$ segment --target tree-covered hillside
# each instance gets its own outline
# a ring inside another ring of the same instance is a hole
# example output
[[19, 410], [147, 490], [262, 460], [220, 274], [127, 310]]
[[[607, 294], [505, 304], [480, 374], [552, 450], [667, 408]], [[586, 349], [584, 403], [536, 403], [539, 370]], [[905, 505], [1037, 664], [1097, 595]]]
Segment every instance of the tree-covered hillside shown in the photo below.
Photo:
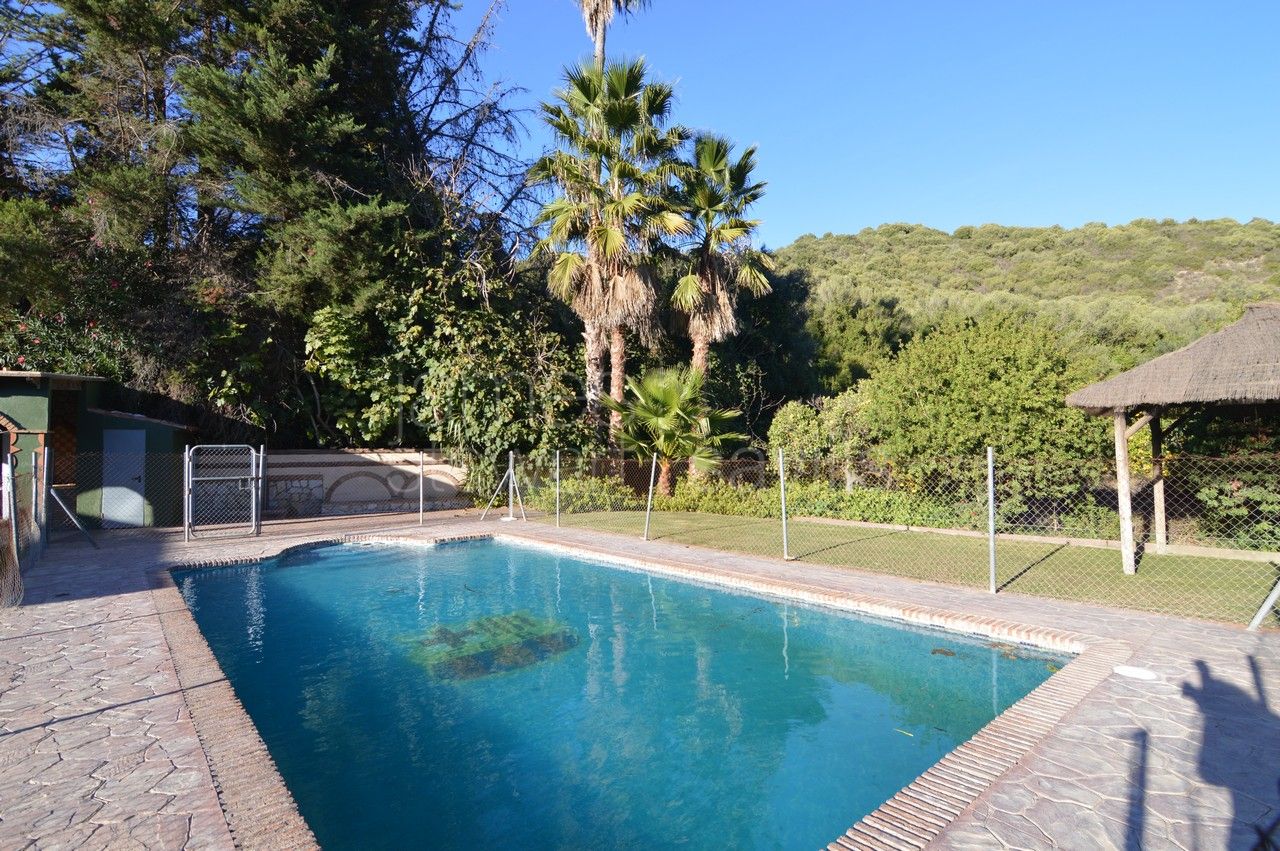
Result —
[[779, 273], [797, 278], [808, 290], [809, 329], [818, 347], [817, 367], [826, 390], [840, 391], [875, 370], [907, 341], [954, 317], [978, 317], [992, 311], [1031, 313], [1054, 324], [1080, 351], [1098, 359], [1100, 371], [1111, 372], [1182, 345], [1237, 318], [1245, 303], [1280, 299], [1280, 225], [1259, 218], [1243, 224], [1229, 219], [1179, 222], [1143, 219], [1115, 227], [1091, 223], [1077, 229], [991, 226], [961, 227], [951, 234], [922, 226], [891, 224], [849, 235], [805, 236], [777, 252]]

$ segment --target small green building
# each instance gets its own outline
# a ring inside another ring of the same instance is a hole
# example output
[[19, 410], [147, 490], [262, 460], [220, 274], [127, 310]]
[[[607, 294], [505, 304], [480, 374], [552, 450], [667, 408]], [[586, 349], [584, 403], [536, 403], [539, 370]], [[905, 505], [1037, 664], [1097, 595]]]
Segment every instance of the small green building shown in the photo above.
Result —
[[[39, 459], [48, 448], [52, 458], [48, 477], [51, 484], [86, 524], [95, 527], [177, 526], [182, 522], [182, 454], [186, 445], [195, 443], [195, 427], [126, 408], [131, 396], [109, 380], [98, 377], [55, 373], [0, 370], [0, 457], [13, 459], [20, 483], [19, 498], [29, 493], [33, 451]], [[42, 475], [37, 462], [36, 476]]]

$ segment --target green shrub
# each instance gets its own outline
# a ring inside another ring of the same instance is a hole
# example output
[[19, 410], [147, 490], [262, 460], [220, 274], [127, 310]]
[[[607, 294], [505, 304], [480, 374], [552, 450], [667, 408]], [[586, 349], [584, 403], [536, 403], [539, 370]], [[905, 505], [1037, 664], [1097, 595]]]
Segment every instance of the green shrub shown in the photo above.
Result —
[[[562, 477], [560, 485], [560, 511], [567, 514], [595, 511], [622, 511], [643, 510], [646, 502], [634, 490], [619, 479], [587, 476]], [[538, 510], [552, 513], [555, 509], [555, 485], [548, 484], [528, 495], [529, 506]]]
[[1206, 483], [1197, 490], [1196, 497], [1203, 508], [1202, 527], [1204, 532], [1215, 537], [1249, 549], [1272, 549], [1280, 547], [1280, 474], [1267, 470], [1238, 471], [1234, 476]]
[[679, 480], [672, 497], [655, 496], [654, 510], [711, 513], [738, 516], [765, 517], [780, 516], [780, 496], [776, 487], [760, 488], [744, 485], [735, 485], [709, 478]]
[[[860, 487], [849, 490], [819, 481], [798, 481], [787, 483], [788, 515], [795, 517], [816, 517], [902, 525], [977, 528], [985, 525], [985, 507], [977, 505], [948, 503], [905, 491]], [[654, 510], [709, 513], [735, 516], [780, 517], [780, 496], [777, 487], [761, 488], [729, 484], [719, 480], [682, 480], [671, 497], [655, 497]]]

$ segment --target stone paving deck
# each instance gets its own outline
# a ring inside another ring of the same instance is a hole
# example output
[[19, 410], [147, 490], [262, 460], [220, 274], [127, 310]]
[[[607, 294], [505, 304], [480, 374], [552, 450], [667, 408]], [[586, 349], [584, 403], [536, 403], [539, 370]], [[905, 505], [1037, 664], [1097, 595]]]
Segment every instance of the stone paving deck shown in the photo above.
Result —
[[501, 524], [452, 515], [405, 527], [386, 517], [269, 527], [262, 538], [203, 541], [123, 536], [95, 551], [68, 541], [56, 546], [26, 577], [28, 593], [22, 608], [0, 611], [0, 848], [217, 848], [270, 846], [264, 837], [233, 832], [188, 705], [227, 685], [215, 669], [206, 682], [185, 681], [185, 700], [161, 620], [181, 614], [161, 611], [148, 579], [153, 570], [172, 563], [271, 555], [288, 546], [352, 531], [428, 535], [499, 532], [773, 583], [781, 582], [908, 607], [930, 607], [1128, 643], [1129, 663], [1155, 672], [1152, 683], [1109, 675], [1040, 741], [949, 823], [930, 847], [1023, 848], [1250, 848], [1255, 839], [1251, 826], [1275, 818], [1280, 806], [1280, 634], [1039, 599], [930, 584], [847, 570], [762, 559], [539, 524]]

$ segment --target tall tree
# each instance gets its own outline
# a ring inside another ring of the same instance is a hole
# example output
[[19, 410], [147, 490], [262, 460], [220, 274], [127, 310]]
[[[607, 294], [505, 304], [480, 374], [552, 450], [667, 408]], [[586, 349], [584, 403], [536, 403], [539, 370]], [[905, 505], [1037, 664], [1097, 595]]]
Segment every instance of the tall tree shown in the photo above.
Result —
[[[593, 57], [596, 70], [603, 72], [606, 66], [606, 46], [607, 30], [617, 14], [628, 15], [648, 5], [648, 0], [578, 0], [588, 35], [593, 44]], [[610, 396], [616, 402], [622, 402], [625, 384], [626, 338], [624, 329], [620, 326], [610, 327], [608, 340], [610, 359]], [[615, 410], [610, 416], [610, 437], [616, 442], [621, 424], [620, 415]], [[596, 177], [600, 176], [597, 168]]]
[[675, 153], [689, 136], [683, 127], [667, 125], [673, 94], [669, 85], [647, 81], [644, 62], [615, 63], [603, 71], [587, 65], [568, 70], [565, 87], [556, 94], [558, 103], [543, 105], [545, 119], [556, 135], [560, 148], [536, 162], [529, 175], [533, 182], [553, 186], [558, 195], [544, 206], [536, 221], [549, 229], [540, 247], [556, 255], [548, 278], [551, 290], [569, 304], [584, 324], [588, 421], [599, 422], [607, 335], [617, 402], [622, 393], [626, 359], [624, 330], [630, 328], [645, 333], [651, 328], [657, 301], [651, 250], [655, 240], [687, 231], [688, 222], [669, 205], [669, 188], [675, 169]]
[[693, 161], [682, 172], [681, 206], [688, 220], [690, 271], [679, 280], [673, 295], [673, 304], [688, 315], [688, 332], [693, 344], [691, 367], [705, 374], [710, 344], [726, 339], [738, 332], [737, 301], [739, 288], [758, 296], [770, 292], [767, 273], [773, 266], [770, 256], [752, 246], [752, 238], [760, 222], [746, 218], [748, 208], [764, 194], [764, 182], [754, 182], [755, 147], [748, 148], [737, 160], [732, 159], [732, 145], [723, 138], [702, 134], [694, 140]]
[[597, 68], [603, 70], [606, 60], [606, 45], [607, 29], [617, 14], [627, 15], [648, 5], [648, 0], [578, 0], [588, 35], [592, 40], [594, 48], [594, 61]]
[[[528, 201], [524, 164], [505, 152], [518, 129], [516, 114], [504, 106], [508, 90], [482, 79], [478, 66], [492, 20], [487, 14], [474, 31], [454, 31], [451, 0], [207, 0], [66, 0], [60, 3], [5, 2], [0, 8], [0, 272], [0, 324], [33, 330], [13, 343], [0, 337], [0, 363], [81, 366], [272, 428], [280, 444], [349, 438], [319, 431], [313, 423], [333, 422], [325, 376], [305, 368], [305, 335], [326, 307], [354, 314], [391, 302], [420, 283], [421, 270], [465, 266], [497, 290], [512, 270], [507, 253], [483, 248], [513, 235], [512, 214]], [[54, 352], [37, 313], [56, 318], [66, 345]], [[410, 267], [399, 259], [411, 248], [418, 262]]]

